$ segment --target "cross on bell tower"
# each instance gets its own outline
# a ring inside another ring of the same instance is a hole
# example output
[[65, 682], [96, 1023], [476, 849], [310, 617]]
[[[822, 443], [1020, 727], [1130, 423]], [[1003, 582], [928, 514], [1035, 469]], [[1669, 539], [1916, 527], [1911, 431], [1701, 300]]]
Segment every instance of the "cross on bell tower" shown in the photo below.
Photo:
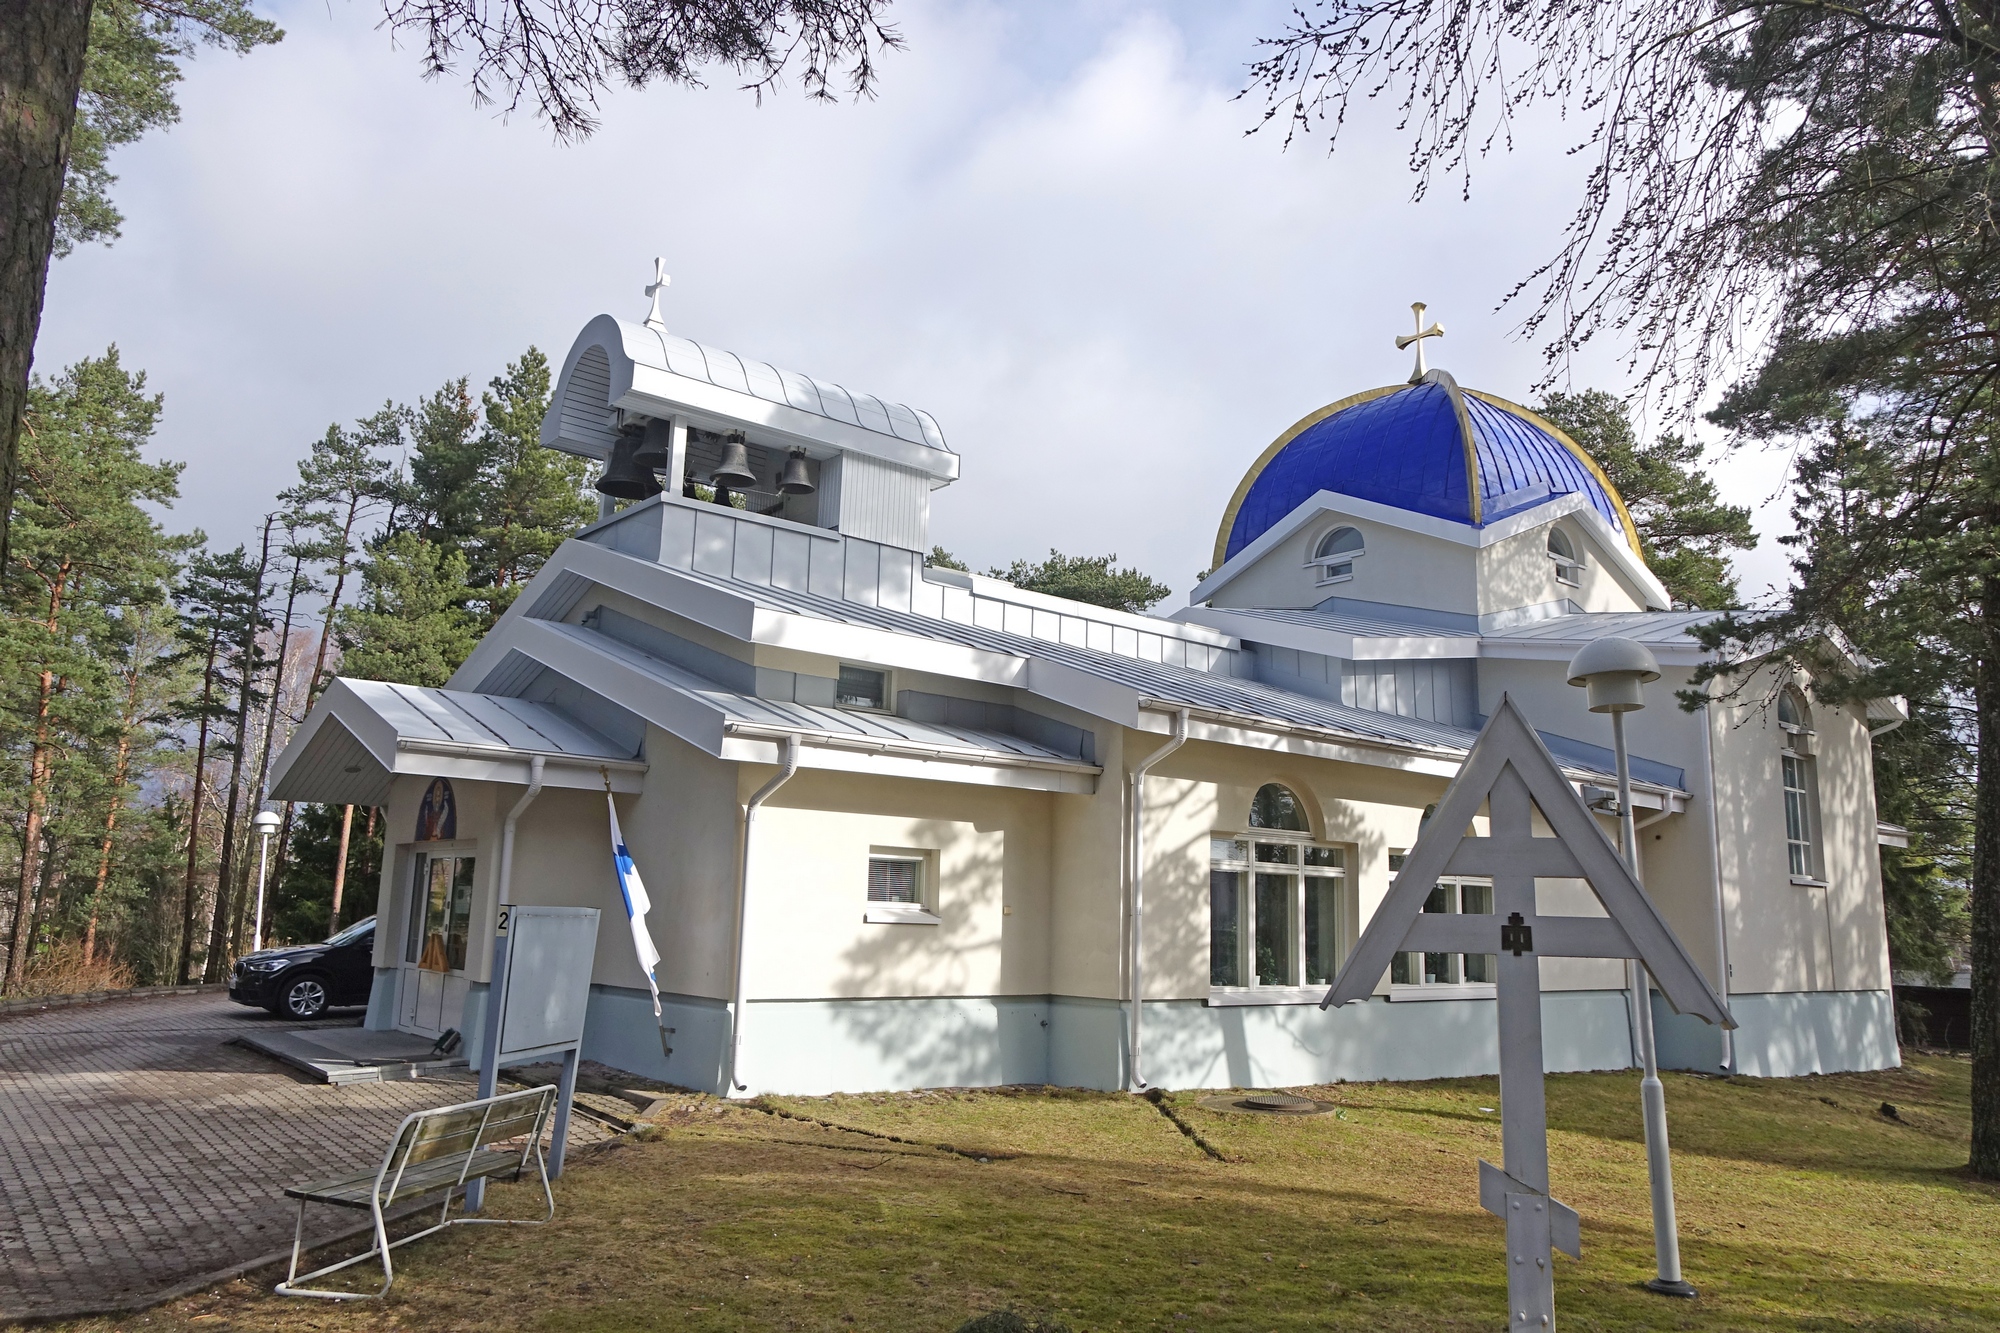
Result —
[[1412, 385], [1421, 382], [1427, 372], [1423, 339], [1444, 336], [1445, 331], [1441, 324], [1434, 322], [1426, 329], [1423, 320], [1426, 304], [1422, 302], [1412, 303], [1416, 330], [1413, 334], [1396, 336], [1395, 343], [1397, 349], [1401, 350], [1413, 344], [1416, 348], [1416, 364], [1409, 381]]
[[[655, 280], [644, 288], [644, 293], [651, 298], [651, 307], [645, 322], [646, 326], [664, 331], [665, 327], [660, 310], [661, 295], [670, 284], [670, 277], [665, 271], [663, 258], [655, 257]], [[1418, 356], [1421, 362], [1421, 348]]]

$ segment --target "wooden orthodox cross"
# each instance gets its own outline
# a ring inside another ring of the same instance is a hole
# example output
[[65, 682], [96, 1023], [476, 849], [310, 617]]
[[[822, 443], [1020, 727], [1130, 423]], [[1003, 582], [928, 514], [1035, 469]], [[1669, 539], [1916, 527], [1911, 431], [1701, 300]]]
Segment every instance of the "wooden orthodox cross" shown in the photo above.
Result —
[[[1504, 1167], [1480, 1161], [1480, 1203], [1506, 1221], [1510, 1331], [1554, 1329], [1551, 1246], [1581, 1258], [1577, 1213], [1549, 1196], [1539, 957], [1635, 958], [1648, 968], [1675, 1011], [1733, 1028], [1729, 1012], [1654, 907], [1519, 709], [1504, 695], [1405, 861], [1391, 890], [1322, 1001], [1322, 1008], [1368, 998], [1398, 952], [1498, 954], [1497, 1004]], [[1493, 880], [1493, 915], [1424, 913], [1421, 909], [1439, 876], [1479, 875]], [[1537, 879], [1584, 879], [1607, 914], [1601, 917], [1545, 916], [1537, 911]], [[1487, 837], [1469, 831], [1483, 804], [1489, 817]], [[1554, 836], [1534, 836], [1533, 815], [1538, 811]]]
[[1398, 335], [1395, 340], [1396, 349], [1401, 350], [1413, 344], [1416, 346], [1416, 364], [1409, 383], [1416, 384], [1422, 381], [1427, 371], [1423, 341], [1428, 338], [1444, 336], [1445, 331], [1440, 323], [1433, 322], [1427, 329], [1422, 321], [1427, 304], [1417, 301], [1411, 307], [1415, 317], [1415, 332], [1410, 335]]

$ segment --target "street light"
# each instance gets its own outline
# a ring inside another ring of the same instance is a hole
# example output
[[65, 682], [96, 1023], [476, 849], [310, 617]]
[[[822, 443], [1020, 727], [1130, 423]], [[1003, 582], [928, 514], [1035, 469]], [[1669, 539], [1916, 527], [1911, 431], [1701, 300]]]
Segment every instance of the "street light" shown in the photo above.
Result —
[[261, 950], [261, 935], [265, 897], [266, 869], [270, 839], [277, 833], [281, 824], [280, 815], [267, 809], [258, 812], [251, 821], [252, 828], [260, 838], [260, 854], [258, 887], [253, 928], [252, 952]]
[[[1575, 655], [1568, 668], [1568, 684], [1586, 688], [1588, 711], [1611, 715], [1614, 739], [1621, 852], [1636, 881], [1640, 876], [1623, 715], [1644, 708], [1643, 686], [1661, 677], [1657, 660], [1643, 644], [1616, 636], [1594, 640]], [[1644, 1284], [1656, 1293], [1693, 1298], [1697, 1291], [1683, 1279], [1680, 1263], [1663, 1086], [1659, 1078], [1648, 981], [1644, 968], [1628, 961], [1628, 977], [1642, 1065], [1642, 1107], [1651, 1194], [1658, 1275]]]

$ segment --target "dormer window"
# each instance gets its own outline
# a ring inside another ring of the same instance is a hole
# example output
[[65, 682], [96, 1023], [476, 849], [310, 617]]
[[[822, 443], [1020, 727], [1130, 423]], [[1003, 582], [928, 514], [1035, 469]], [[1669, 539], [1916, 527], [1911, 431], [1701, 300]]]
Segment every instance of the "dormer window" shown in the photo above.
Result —
[[1324, 536], [1317, 545], [1311, 565], [1318, 569], [1317, 582], [1323, 584], [1344, 581], [1353, 577], [1354, 562], [1365, 554], [1364, 539], [1359, 529], [1344, 526], [1336, 528]]
[[840, 665], [836, 691], [836, 701], [840, 706], [875, 711], [888, 711], [888, 672], [844, 663]]
[[1583, 564], [1577, 555], [1575, 546], [1568, 534], [1558, 527], [1552, 527], [1549, 531], [1547, 542], [1548, 556], [1554, 564], [1558, 581], [1569, 586], [1577, 586]]

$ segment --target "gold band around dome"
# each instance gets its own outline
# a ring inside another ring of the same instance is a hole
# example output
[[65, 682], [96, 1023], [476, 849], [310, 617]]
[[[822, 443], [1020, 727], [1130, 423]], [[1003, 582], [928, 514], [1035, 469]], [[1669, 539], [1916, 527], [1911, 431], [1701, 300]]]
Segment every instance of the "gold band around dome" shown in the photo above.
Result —
[[1236, 488], [1222, 518], [1214, 550], [1214, 568], [1220, 568], [1225, 561], [1228, 536], [1248, 492], [1264, 468], [1281, 450], [1306, 429], [1346, 409], [1397, 391], [1408, 386], [1394, 385], [1364, 391], [1329, 404], [1305, 416], [1283, 433], [1259, 455]]
[[1622, 533], [1634, 554], [1644, 562], [1644, 555], [1637, 537], [1636, 528], [1621, 493], [1594, 458], [1561, 429], [1531, 409], [1492, 394], [1476, 390], [1466, 390], [1491, 405], [1516, 414], [1549, 434], [1574, 455], [1590, 472], [1606, 492], [1622, 521]]
[[[1272, 459], [1305, 430], [1349, 408], [1412, 386], [1392, 385], [1360, 392], [1325, 406], [1300, 419], [1263, 450], [1236, 487], [1222, 517], [1214, 548], [1211, 572], [1226, 563], [1228, 537], [1250, 489]], [[1503, 398], [1477, 390], [1461, 390], [1491, 405], [1516, 415], [1548, 433], [1585, 466], [1609, 496], [1622, 521], [1623, 535], [1634, 554], [1643, 557], [1631, 516], [1621, 494], [1597, 462], [1561, 429], [1531, 410]], [[1475, 475], [1468, 480], [1476, 493], [1477, 479]]]

